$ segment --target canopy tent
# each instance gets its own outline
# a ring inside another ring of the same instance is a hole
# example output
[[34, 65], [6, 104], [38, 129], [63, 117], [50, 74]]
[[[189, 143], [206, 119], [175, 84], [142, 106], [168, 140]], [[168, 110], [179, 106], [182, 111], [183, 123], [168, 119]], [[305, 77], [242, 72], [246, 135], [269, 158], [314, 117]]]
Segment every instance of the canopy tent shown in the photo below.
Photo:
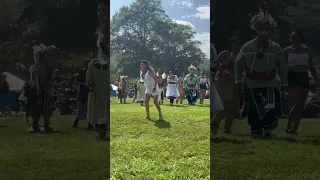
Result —
[[11, 91], [20, 92], [22, 89], [25, 83], [25, 81], [17, 77], [10, 73], [6, 72], [5, 72], [2, 74], [6, 76], [6, 81], [8, 82], [9, 86], [9, 90]]
[[111, 83], [112, 90], [117, 91], [118, 89], [118, 87], [112, 84]]

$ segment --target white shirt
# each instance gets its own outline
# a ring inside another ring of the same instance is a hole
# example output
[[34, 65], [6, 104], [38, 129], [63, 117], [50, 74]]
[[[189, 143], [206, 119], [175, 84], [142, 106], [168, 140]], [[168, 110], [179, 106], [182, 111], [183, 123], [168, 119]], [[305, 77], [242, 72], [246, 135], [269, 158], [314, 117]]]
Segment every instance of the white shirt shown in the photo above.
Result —
[[155, 82], [154, 78], [149, 75], [149, 71], [147, 71], [145, 75], [144, 82], [145, 87], [148, 88], [153, 89], [155, 86]]

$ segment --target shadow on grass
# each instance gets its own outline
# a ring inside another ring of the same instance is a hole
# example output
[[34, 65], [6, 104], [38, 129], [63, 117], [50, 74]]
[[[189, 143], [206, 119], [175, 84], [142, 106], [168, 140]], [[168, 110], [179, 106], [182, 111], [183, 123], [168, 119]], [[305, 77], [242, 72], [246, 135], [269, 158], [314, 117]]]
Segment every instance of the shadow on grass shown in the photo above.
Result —
[[209, 108], [211, 106], [208, 104], [198, 104], [195, 106], [200, 107], [205, 107]]
[[171, 128], [171, 124], [168, 122], [164, 120], [159, 120], [155, 121], [155, 126], [159, 128], [165, 129], [166, 128]]
[[4, 125], [0, 125], [0, 128], [6, 128], [8, 127]]
[[239, 140], [235, 139], [231, 139], [224, 137], [213, 137], [215, 138], [211, 138], [210, 141], [212, 143], [217, 144], [224, 143], [239, 144], [246, 144], [250, 141]]
[[66, 132], [57, 130], [54, 132], [33, 132], [29, 133], [32, 134], [47, 135], [57, 134], [64, 135], [69, 135], [73, 133], [71, 132]]
[[280, 141], [284, 141], [290, 143], [295, 143], [304, 144], [318, 146], [320, 145], [320, 140], [319, 138], [315, 139], [317, 138], [304, 139], [300, 139], [289, 137], [274, 137], [276, 138], [272, 138], [272, 139]]
[[188, 105], [180, 104], [176, 104], [172, 106], [169, 104], [163, 104], [159, 106], [172, 107], [178, 107], [181, 108], [179, 107], [185, 108], [190, 107]]

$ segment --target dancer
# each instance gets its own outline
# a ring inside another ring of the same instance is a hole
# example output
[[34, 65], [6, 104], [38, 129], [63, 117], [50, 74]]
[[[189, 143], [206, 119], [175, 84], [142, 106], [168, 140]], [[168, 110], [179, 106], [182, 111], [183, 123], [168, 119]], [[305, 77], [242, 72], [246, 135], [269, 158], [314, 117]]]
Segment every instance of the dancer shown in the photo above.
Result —
[[[38, 132], [42, 131], [48, 133], [56, 131], [50, 126], [50, 122], [52, 113], [55, 109], [54, 104], [50, 95], [50, 91], [52, 86], [52, 78], [53, 72], [52, 68], [48, 64], [48, 56], [51, 50], [55, 48], [55, 46], [51, 46], [47, 47], [43, 44], [39, 44], [41, 45], [33, 47], [34, 51], [34, 56], [35, 64], [30, 67], [31, 83], [31, 87], [25, 86], [26, 93], [26, 97], [28, 98], [27, 116], [32, 116], [33, 121], [32, 126], [28, 131], [31, 132]], [[39, 121], [41, 116], [43, 116], [44, 122], [44, 127], [42, 128], [39, 127]]]
[[208, 87], [208, 80], [203, 71], [201, 71], [200, 74], [199, 78], [200, 84], [200, 104], [203, 104], [206, 94]]
[[287, 81], [286, 74], [286, 65], [282, 48], [276, 43], [270, 40], [270, 36], [275, 29], [277, 25], [274, 19], [268, 13], [265, 8], [261, 8], [260, 13], [256, 15], [252, 18], [252, 29], [256, 31], [258, 37], [246, 43], [241, 49], [235, 63], [235, 76], [238, 89], [240, 89], [244, 71], [246, 72], [244, 84], [246, 88], [246, 99], [248, 115], [248, 122], [251, 127], [251, 134], [253, 138], [267, 137], [271, 137], [271, 131], [277, 127], [278, 123], [278, 117], [282, 115], [281, 99], [280, 97], [279, 84], [276, 77], [277, 72], [281, 80], [282, 85], [285, 85]]
[[177, 89], [178, 77], [176, 75], [175, 76], [171, 70], [169, 73], [169, 76], [167, 78], [167, 85], [168, 83], [167, 89], [166, 96], [170, 101], [170, 106], [173, 106], [174, 102], [174, 100], [178, 98], [179, 96], [178, 87]]
[[145, 93], [146, 89], [144, 85], [144, 82], [142, 78], [141, 77], [137, 84], [138, 92], [137, 100], [138, 99], [139, 101], [137, 102], [140, 102], [141, 106], [143, 106], [145, 98]]
[[186, 90], [186, 94], [189, 105], [195, 105], [197, 101], [198, 95], [198, 90], [200, 85], [199, 78], [195, 73], [197, 69], [194, 65], [190, 65], [188, 69], [190, 73], [187, 75], [186, 76], [183, 83]]
[[143, 80], [144, 84], [146, 88], [145, 95], [145, 99], [146, 117], [143, 119], [146, 119], [151, 120], [150, 115], [149, 108], [149, 102], [152, 97], [154, 99], [154, 103], [158, 111], [159, 115], [158, 121], [159, 120], [163, 120], [162, 111], [161, 113], [161, 108], [158, 102], [159, 90], [159, 88], [156, 75], [153, 68], [152, 68], [146, 60], [142, 60], [140, 64], [141, 77]]
[[217, 54], [215, 48], [213, 44], [211, 44], [211, 63], [210, 69], [211, 73], [210, 84], [211, 84], [210, 89], [210, 130], [212, 135], [216, 134], [217, 128], [216, 124], [214, 122], [214, 118], [216, 114], [217, 113], [224, 110], [223, 104], [217, 90], [215, 84], [214, 86], [215, 68], [215, 63], [217, 56]]
[[1, 74], [0, 75], [0, 94], [2, 94], [8, 92], [9, 92], [9, 84], [7, 80], [6, 81], [6, 76]]
[[125, 76], [120, 76], [119, 89], [118, 87], [119, 91], [119, 98], [120, 100], [119, 104], [123, 104], [122, 103], [126, 104], [127, 88], [127, 83], [125, 79]]
[[[138, 96], [137, 98], [138, 94], [138, 84], [134, 84], [133, 88], [134, 96], [134, 97], [132, 102], [136, 102], [134, 101], [137, 100]], [[138, 100], [138, 102], [139, 102], [139, 101]]]
[[310, 72], [316, 82], [319, 82], [317, 72], [314, 65], [310, 52], [309, 48], [305, 45], [306, 39], [303, 33], [299, 31], [294, 31], [291, 35], [291, 46], [287, 47], [284, 51], [285, 55], [285, 59], [287, 60], [288, 70], [287, 74], [288, 84], [288, 93], [289, 113], [288, 122], [286, 126], [286, 133], [296, 134], [299, 127], [308, 93], [310, 88], [309, 87], [309, 77], [308, 70]]
[[217, 57], [217, 49], [216, 51], [215, 47], [213, 43], [209, 44], [211, 45], [211, 54], [213, 61], [215, 61]]
[[105, 3], [101, 3], [98, 7], [98, 15], [100, 26], [97, 32], [98, 38], [97, 37], [98, 56], [98, 60], [93, 60], [89, 63], [86, 75], [87, 84], [89, 88], [88, 109], [87, 113], [88, 120], [97, 130], [99, 139], [106, 139], [108, 130], [110, 122], [109, 118], [110, 114], [109, 111], [110, 107], [109, 102], [110, 104], [109, 90], [110, 92], [109, 66], [110, 50], [109, 45], [110, 39], [109, 32], [109, 22], [110, 20], [108, 14], [110, 13], [108, 5]]
[[180, 104], [182, 104], [185, 97], [185, 90], [183, 86], [183, 82], [185, 77], [185, 75], [186, 74], [182, 73], [180, 78], [178, 80], [178, 87], [179, 97], [176, 101], [177, 105], [179, 102], [180, 99]]
[[[79, 89], [77, 95], [77, 114], [76, 118], [72, 127], [77, 129], [79, 120], [85, 120], [87, 117], [87, 111], [88, 97], [89, 91], [88, 87], [86, 83], [86, 74], [89, 62], [90, 62], [90, 60], [86, 60], [85, 63], [85, 68], [80, 71], [78, 75], [78, 76], [74, 82], [74, 84], [79, 86]], [[89, 122], [88, 124], [88, 130], [94, 129], [93, 128], [93, 127]]]
[[236, 116], [240, 114], [239, 112], [240, 108], [240, 103], [239, 94], [235, 85], [234, 74], [234, 63], [239, 51], [239, 41], [237, 37], [232, 37], [234, 38], [229, 39], [229, 50], [225, 50], [220, 53], [217, 58], [216, 62], [216, 66], [217, 72], [215, 76], [215, 80], [216, 88], [219, 94], [222, 101], [224, 107], [224, 111], [220, 111], [216, 113], [213, 119], [213, 133], [217, 133], [216, 132], [222, 119], [225, 118], [224, 133], [229, 134], [232, 132], [232, 124]]
[[164, 95], [165, 81], [162, 76], [163, 74], [160, 70], [157, 74], [159, 89], [159, 104], [163, 104], [164, 99]]

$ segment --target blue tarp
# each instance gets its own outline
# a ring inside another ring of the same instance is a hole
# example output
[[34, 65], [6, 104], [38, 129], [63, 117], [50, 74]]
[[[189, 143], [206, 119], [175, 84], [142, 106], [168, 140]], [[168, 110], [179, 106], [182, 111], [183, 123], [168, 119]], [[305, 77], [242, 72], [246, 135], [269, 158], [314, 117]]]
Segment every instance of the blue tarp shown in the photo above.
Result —
[[114, 90], [110, 91], [110, 97], [116, 97], [116, 92], [117, 91]]
[[18, 107], [18, 105], [17, 100], [20, 95], [19, 93], [15, 92], [6, 92], [8, 93], [3, 93], [1, 99], [2, 99], [0, 103], [0, 105], [8, 107], [12, 110], [16, 110]]

